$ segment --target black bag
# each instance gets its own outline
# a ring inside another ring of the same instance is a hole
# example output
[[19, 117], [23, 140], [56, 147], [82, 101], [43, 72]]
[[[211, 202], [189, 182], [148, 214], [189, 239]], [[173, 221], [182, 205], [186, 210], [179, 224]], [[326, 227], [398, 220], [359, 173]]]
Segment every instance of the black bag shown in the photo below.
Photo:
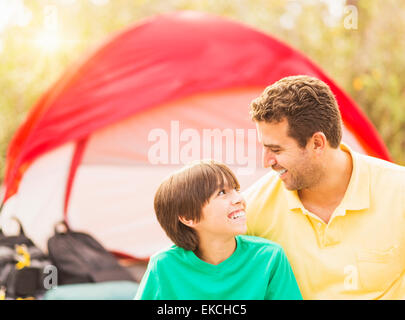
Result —
[[20, 228], [19, 234], [14, 236], [6, 236], [0, 228], [0, 289], [2, 297], [11, 299], [32, 297], [35, 298], [42, 294], [45, 290], [44, 280], [47, 274], [44, 271], [45, 267], [51, 264], [46, 255], [38, 248], [34, 244], [25, 234], [20, 222], [15, 218]]
[[120, 265], [115, 257], [110, 253], [98, 242], [88, 234], [71, 231], [65, 223], [61, 222], [64, 226], [67, 232], [62, 232], [58, 231], [58, 224], [55, 228], [55, 235], [48, 240], [48, 253], [52, 263], [56, 266], [58, 273], [58, 285], [81, 283], [128, 280], [126, 281], [135, 281], [126, 269]]

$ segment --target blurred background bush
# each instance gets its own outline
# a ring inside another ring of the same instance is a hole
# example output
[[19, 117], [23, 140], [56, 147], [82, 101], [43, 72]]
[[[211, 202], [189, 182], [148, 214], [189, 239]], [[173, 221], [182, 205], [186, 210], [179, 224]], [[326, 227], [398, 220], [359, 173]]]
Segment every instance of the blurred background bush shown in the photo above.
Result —
[[50, 0], [25, 1], [21, 0], [0, 0], [0, 178], [2, 182], [7, 147], [16, 129], [24, 119], [27, 112], [42, 94], [72, 62], [76, 61], [120, 30], [144, 18], [157, 14], [181, 10], [193, 10], [211, 13], [244, 23], [284, 41], [302, 52], [315, 62], [351, 96], [374, 124], [389, 150], [394, 162], [405, 166], [405, 57], [405, 2], [394, 0], [379, 1], [361, 0], [302, 0], [298, 1], [276, 0]]

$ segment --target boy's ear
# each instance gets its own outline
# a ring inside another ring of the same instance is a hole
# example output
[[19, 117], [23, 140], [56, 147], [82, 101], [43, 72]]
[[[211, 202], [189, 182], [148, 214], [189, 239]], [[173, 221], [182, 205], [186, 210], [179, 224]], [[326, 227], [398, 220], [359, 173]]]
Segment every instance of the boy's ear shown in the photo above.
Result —
[[195, 221], [191, 219], [187, 219], [183, 216], [179, 216], [179, 221], [185, 225], [192, 228], [193, 227], [197, 224], [196, 223]]

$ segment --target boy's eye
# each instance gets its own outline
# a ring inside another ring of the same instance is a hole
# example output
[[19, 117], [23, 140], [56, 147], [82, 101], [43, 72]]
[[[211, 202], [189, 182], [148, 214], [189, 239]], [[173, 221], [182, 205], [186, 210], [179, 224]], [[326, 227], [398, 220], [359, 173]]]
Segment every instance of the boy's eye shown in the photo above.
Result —
[[218, 194], [218, 195], [222, 195], [226, 194], [226, 193], [225, 189], [223, 189], [219, 191]]
[[[227, 194], [227, 193], [226, 189], [223, 189], [219, 191], [218, 194], [219, 196]], [[233, 189], [238, 192], [240, 192], [240, 189], [236, 187]]]

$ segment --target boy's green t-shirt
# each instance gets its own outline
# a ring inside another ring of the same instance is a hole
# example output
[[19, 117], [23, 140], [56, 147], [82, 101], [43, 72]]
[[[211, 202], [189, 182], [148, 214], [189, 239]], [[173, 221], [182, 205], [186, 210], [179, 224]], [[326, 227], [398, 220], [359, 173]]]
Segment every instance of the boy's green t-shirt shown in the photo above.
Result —
[[279, 300], [302, 299], [301, 294], [291, 267], [283, 250], [280, 245], [262, 238], [242, 235], [244, 236], [236, 236], [236, 249], [230, 257], [218, 265], [210, 264], [201, 260], [192, 252], [173, 245], [168, 249], [160, 252], [151, 257], [148, 267], [137, 292], [135, 299], [151, 300], [155, 299], [168, 300], [201, 300], [205, 299], [224, 300], [257, 300], [270, 299]]

